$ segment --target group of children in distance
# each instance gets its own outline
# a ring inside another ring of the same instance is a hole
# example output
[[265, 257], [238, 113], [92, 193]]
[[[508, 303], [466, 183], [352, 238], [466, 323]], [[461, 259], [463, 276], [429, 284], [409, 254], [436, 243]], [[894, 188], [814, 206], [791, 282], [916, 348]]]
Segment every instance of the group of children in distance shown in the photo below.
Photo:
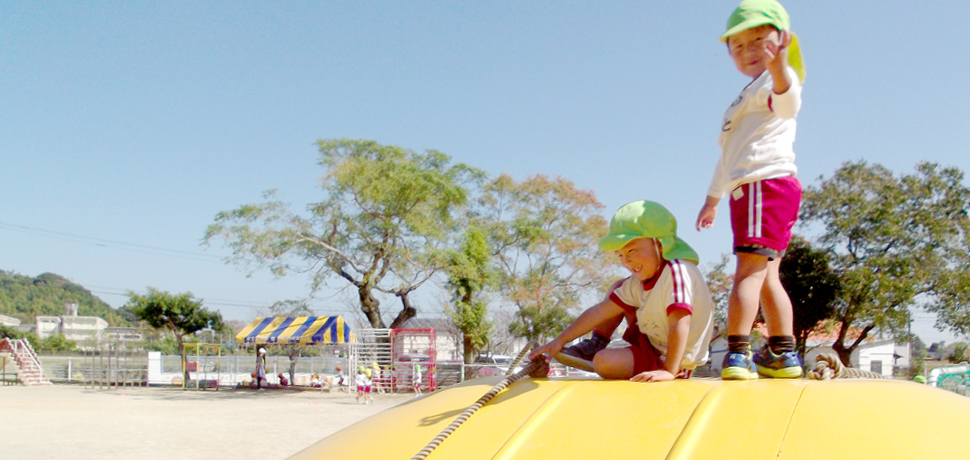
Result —
[[[802, 361], [795, 351], [792, 304], [779, 278], [779, 265], [789, 243], [801, 199], [801, 185], [796, 176], [793, 147], [804, 69], [797, 39], [791, 32], [789, 15], [776, 0], [744, 0], [732, 13], [722, 37], [739, 72], [753, 79], [726, 110], [718, 143], [723, 151], [696, 222], [697, 230], [712, 227], [720, 199], [728, 194], [737, 266], [728, 309], [728, 350], [721, 373], [722, 379], [797, 378], [802, 374]], [[652, 201], [638, 201], [622, 206], [611, 219], [609, 234], [598, 243], [603, 250], [614, 251], [632, 276], [613, 285], [607, 297], [584, 312], [552, 341], [531, 351], [530, 358], [546, 355], [547, 361], [560, 352], [592, 361], [595, 371], [604, 378], [651, 382], [688, 378], [695, 368], [706, 361], [713, 328], [713, 301], [698, 267], [698, 254], [676, 235], [676, 220], [666, 208]], [[751, 348], [751, 329], [761, 304], [769, 335], [767, 345], [755, 354]], [[630, 347], [607, 348], [613, 332], [625, 318], [628, 326], [623, 338]], [[592, 331], [592, 337], [565, 349], [566, 344]]]
[[[377, 391], [374, 385], [375, 377], [379, 380], [381, 369], [375, 361], [369, 369], [362, 365], [358, 367], [358, 371], [355, 380], [357, 395], [357, 402], [360, 404], [362, 397], [365, 405], [373, 402], [372, 392]], [[424, 370], [420, 364], [416, 362], [412, 364], [411, 373], [411, 385], [416, 397], [421, 396], [422, 377]]]

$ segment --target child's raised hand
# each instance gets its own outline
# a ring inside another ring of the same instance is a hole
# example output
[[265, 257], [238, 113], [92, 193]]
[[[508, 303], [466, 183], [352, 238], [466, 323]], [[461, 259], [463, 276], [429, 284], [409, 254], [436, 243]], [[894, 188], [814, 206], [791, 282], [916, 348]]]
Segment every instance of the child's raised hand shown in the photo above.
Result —
[[773, 67], [783, 68], [787, 60], [788, 45], [790, 44], [790, 33], [786, 31], [781, 31], [777, 34], [770, 34], [763, 39], [761, 48], [758, 50], [764, 60], [769, 70]]
[[762, 46], [759, 52], [764, 60], [766, 69], [772, 76], [774, 80], [774, 85], [773, 89], [776, 94], [781, 94], [787, 91], [791, 83], [785, 69], [788, 64], [788, 48], [791, 42], [791, 33], [788, 31], [780, 31], [779, 34], [771, 34], [762, 41]]

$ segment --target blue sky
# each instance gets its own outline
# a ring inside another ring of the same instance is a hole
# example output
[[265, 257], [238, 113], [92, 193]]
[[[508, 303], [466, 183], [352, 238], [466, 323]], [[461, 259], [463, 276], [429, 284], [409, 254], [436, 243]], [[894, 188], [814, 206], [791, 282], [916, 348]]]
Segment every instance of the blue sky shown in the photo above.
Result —
[[[681, 222], [681, 235], [710, 263], [729, 251], [730, 232], [723, 203], [714, 229], [699, 233], [692, 229], [719, 152], [716, 143], [722, 113], [748, 80], [735, 70], [718, 38], [736, 1], [683, 2], [287, 2], [278, 6], [259, 2], [3, 2], [0, 17], [0, 269], [31, 276], [53, 271], [85, 286], [115, 307], [125, 304], [125, 290], [143, 291], [148, 285], [175, 293], [189, 291], [231, 319], [249, 320], [262, 305], [307, 295], [306, 278], [275, 280], [263, 272], [250, 276], [221, 262], [225, 248], [199, 246], [204, 231], [217, 212], [260, 200], [262, 191], [276, 187], [296, 207], [319, 199], [316, 139], [361, 138], [418, 150], [435, 149], [494, 174], [507, 172], [520, 179], [532, 174], [559, 175], [597, 193], [607, 215], [626, 202], [646, 198], [665, 203]], [[970, 170], [970, 88], [966, 31], [970, 29], [970, 2], [834, 1], [786, 1], [808, 70], [795, 148], [802, 183], [813, 184], [846, 161], [864, 159], [905, 173], [923, 159]], [[345, 296], [337, 292], [312, 301], [317, 312], [350, 314]], [[933, 317], [919, 312], [914, 328], [926, 342], [953, 339], [932, 330]], [[429, 289], [423, 311], [434, 315], [434, 293]]]

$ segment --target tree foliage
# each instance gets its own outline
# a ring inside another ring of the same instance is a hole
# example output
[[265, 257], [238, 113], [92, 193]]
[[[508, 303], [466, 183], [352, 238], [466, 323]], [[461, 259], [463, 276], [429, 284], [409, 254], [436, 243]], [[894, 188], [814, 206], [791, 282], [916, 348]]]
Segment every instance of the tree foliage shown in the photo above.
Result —
[[815, 249], [804, 239], [796, 236], [792, 240], [779, 268], [781, 281], [792, 301], [793, 313], [793, 328], [796, 339], [796, 347], [799, 354], [804, 355], [808, 338], [811, 333], [817, 330], [818, 326], [835, 314], [835, 303], [840, 291], [840, 277], [830, 268], [828, 253]]
[[507, 175], [501, 175], [484, 185], [477, 207], [481, 224], [488, 235], [497, 267], [502, 298], [516, 308], [516, 317], [509, 329], [519, 337], [539, 340], [556, 335], [573, 319], [570, 312], [578, 307], [586, 294], [600, 295], [617, 275], [615, 267], [598, 247], [598, 240], [608, 232], [607, 221], [599, 214], [603, 207], [592, 191], [578, 189], [567, 179], [535, 175], [518, 182]]
[[[915, 173], [897, 177], [885, 167], [859, 161], [844, 163], [831, 178], [822, 178], [820, 186], [806, 188], [803, 206], [803, 224], [823, 223], [824, 231], [818, 241], [823, 248], [833, 253], [832, 267], [841, 275], [842, 287], [836, 313], [841, 325], [835, 348], [844, 362], [872, 331], [902, 332], [910, 319], [909, 308], [922, 305], [940, 313], [941, 320], [955, 330], [968, 330], [967, 280], [968, 228], [967, 208], [970, 193], [963, 184], [963, 173], [955, 168], [942, 168], [932, 163], [918, 163]], [[854, 341], [847, 340], [851, 328], [858, 328], [861, 333]]]
[[723, 254], [719, 262], [710, 266], [705, 272], [705, 279], [712, 297], [714, 304], [714, 323], [716, 332], [727, 330], [727, 317], [729, 298], [734, 282], [734, 273], [727, 273], [727, 267], [729, 263], [729, 257]]
[[34, 332], [22, 332], [10, 327], [0, 326], [0, 339], [4, 338], [17, 339], [27, 339], [35, 350], [39, 352], [48, 352], [52, 354], [60, 352], [69, 352], [74, 351], [77, 347], [77, 342], [67, 339], [62, 335], [58, 334], [52, 335], [44, 339], [40, 339]]
[[[488, 297], [483, 294], [486, 289], [497, 285], [497, 274], [492, 263], [492, 257], [486, 234], [479, 228], [474, 226], [467, 229], [463, 236], [460, 249], [451, 253], [447, 272], [449, 277], [448, 283], [452, 293], [453, 307], [446, 307], [445, 311], [461, 334], [463, 357], [464, 362], [470, 364], [474, 363], [480, 351], [487, 347], [492, 324], [488, 319]], [[473, 368], [466, 368], [467, 377], [471, 377]]]
[[[172, 333], [178, 346], [178, 351], [184, 362], [185, 356], [185, 337], [203, 329], [224, 330], [221, 313], [205, 309], [202, 305], [202, 300], [195, 300], [191, 293], [184, 293], [175, 295], [149, 287], [147, 295], [141, 295], [128, 291], [129, 302], [125, 305], [139, 318], [153, 328], [166, 330]], [[188, 372], [183, 376], [188, 381]]]
[[78, 306], [78, 314], [82, 316], [96, 316], [106, 320], [110, 326], [129, 326], [133, 323], [82, 286], [74, 283], [59, 274], [44, 273], [34, 278], [0, 270], [0, 314], [20, 319], [24, 323], [33, 323], [37, 315], [58, 316], [64, 315], [64, 305], [68, 302], [76, 302]]
[[322, 201], [308, 205], [305, 217], [293, 211], [272, 192], [268, 192], [264, 203], [245, 205], [231, 211], [219, 213], [207, 230], [204, 241], [208, 244], [219, 237], [233, 250], [232, 262], [268, 267], [278, 277], [294, 271], [312, 273], [314, 290], [333, 278], [340, 279], [356, 288], [361, 310], [374, 328], [386, 328], [378, 293], [393, 295], [401, 301], [401, 308], [389, 326], [398, 327], [418, 313], [408, 297], [443, 267], [442, 252], [457, 224], [455, 214], [468, 201], [466, 185], [482, 177], [482, 173], [463, 164], [451, 164], [449, 156], [436, 151], [420, 153], [371, 141], [343, 140], [319, 140], [320, 164], [325, 170], [321, 183], [325, 196]]

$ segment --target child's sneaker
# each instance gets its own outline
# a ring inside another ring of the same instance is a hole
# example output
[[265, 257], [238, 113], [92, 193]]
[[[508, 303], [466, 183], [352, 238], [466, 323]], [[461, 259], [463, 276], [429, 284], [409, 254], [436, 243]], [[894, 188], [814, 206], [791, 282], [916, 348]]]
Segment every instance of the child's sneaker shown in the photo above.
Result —
[[758, 373], [766, 377], [773, 378], [800, 378], [802, 375], [802, 361], [796, 352], [792, 351], [784, 352], [779, 355], [774, 354], [768, 346], [764, 346], [760, 352], [754, 356], [754, 361], [757, 366]]
[[750, 351], [746, 353], [729, 353], [724, 357], [721, 375], [722, 380], [753, 380], [758, 378], [758, 372], [752, 360], [752, 355]]
[[609, 339], [599, 334], [594, 332], [590, 338], [586, 339], [575, 345], [562, 348], [561, 353], [579, 358], [588, 361], [592, 361], [594, 356], [600, 351], [606, 348], [609, 344]]

